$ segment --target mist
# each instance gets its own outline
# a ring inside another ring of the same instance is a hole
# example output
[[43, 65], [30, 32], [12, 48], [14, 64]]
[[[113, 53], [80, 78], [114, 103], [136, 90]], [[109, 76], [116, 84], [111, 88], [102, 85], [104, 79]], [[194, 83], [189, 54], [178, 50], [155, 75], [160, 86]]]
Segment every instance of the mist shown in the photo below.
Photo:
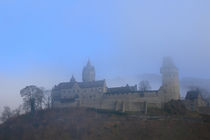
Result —
[[[160, 76], [160, 68], [163, 56], [171, 56], [179, 70], [180, 79], [187, 77], [192, 77], [210, 79], [210, 63], [209, 59], [210, 47], [210, 0], [178, 0], [174, 1], [156, 0], [147, 1], [129, 0], [105, 0], [101, 1], [95, 0], [83, 1], [85, 0], [61, 1], [44, 1], [38, 0], [29, 2], [25, 0], [15, 1], [9, 0], [0, 2], [0, 62], [1, 66], [0, 73], [0, 108], [6, 105], [14, 107], [21, 103], [20, 90], [26, 86], [32, 84], [50, 89], [55, 85], [64, 81], [69, 81], [73, 74], [77, 81], [81, 81], [81, 77], [82, 69], [89, 59], [96, 69], [96, 79], [106, 79], [109, 87], [129, 84], [133, 85], [139, 82], [144, 74], [152, 74]], [[160, 83], [157, 82], [152, 85], [154, 89], [158, 88]]]

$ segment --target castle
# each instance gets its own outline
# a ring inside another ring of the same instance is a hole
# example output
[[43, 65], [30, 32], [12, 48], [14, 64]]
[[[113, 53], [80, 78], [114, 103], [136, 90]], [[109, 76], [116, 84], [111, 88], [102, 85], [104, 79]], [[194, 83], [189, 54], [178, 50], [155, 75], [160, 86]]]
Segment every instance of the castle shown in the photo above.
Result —
[[126, 111], [145, 111], [149, 108], [162, 108], [163, 104], [171, 100], [176, 100], [180, 99], [180, 90], [179, 85], [178, 70], [171, 58], [167, 57], [163, 59], [163, 63], [160, 71], [162, 75], [162, 85], [159, 90], [145, 91], [141, 91], [137, 90], [137, 86], [127, 86], [123, 87], [107, 88], [105, 80], [98, 80], [100, 81], [95, 80], [95, 68], [91, 64], [89, 60], [87, 64], [83, 69], [82, 77], [83, 81], [78, 83], [74, 77], [73, 75], [69, 82], [61, 83], [55, 86], [52, 90], [52, 103], [53, 107], [69, 107], [73, 106], [94, 108], [99, 109], [103, 109], [121, 111], [125, 112]]

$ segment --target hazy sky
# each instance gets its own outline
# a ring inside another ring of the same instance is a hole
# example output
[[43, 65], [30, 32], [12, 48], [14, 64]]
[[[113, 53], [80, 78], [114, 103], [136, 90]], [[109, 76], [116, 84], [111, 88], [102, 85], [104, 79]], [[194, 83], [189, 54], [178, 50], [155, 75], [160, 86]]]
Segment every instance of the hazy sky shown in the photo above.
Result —
[[81, 80], [81, 70], [89, 58], [95, 66], [97, 73], [97, 79], [110, 79], [128, 78], [128, 83], [130, 77], [144, 73], [155, 73], [159, 74], [159, 70], [163, 56], [172, 56], [180, 72], [180, 77], [193, 77], [210, 78], [210, 0], [55, 0], [0, 0], [0, 82], [0, 109], [4, 105], [14, 106], [22, 102], [19, 94], [19, 90], [27, 85], [34, 84], [48, 88], [62, 81], [68, 81], [73, 73], [77, 80]]

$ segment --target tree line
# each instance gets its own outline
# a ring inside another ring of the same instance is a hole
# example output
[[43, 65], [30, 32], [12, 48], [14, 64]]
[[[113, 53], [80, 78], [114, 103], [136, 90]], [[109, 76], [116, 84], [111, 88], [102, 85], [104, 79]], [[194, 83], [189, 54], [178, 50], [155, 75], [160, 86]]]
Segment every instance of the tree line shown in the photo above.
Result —
[[[45, 88], [40, 88], [34, 85], [29, 85], [31, 86], [26, 86], [26, 87], [20, 90], [20, 96], [21, 96], [23, 100], [23, 104], [21, 105], [17, 108], [13, 110], [10, 107], [6, 106], [3, 109], [3, 111], [0, 118], [1, 121], [4, 122], [10, 118], [19, 116], [21, 114], [30, 112], [33, 113], [39, 110], [46, 109], [47, 107], [47, 109], [51, 108], [52, 100], [51, 95], [51, 91], [47, 90], [43, 89]], [[139, 83], [139, 90], [144, 92], [151, 89], [151, 87], [148, 81], [144, 80]]]
[[24, 113], [28, 113], [29, 112], [33, 113], [39, 110], [46, 109], [47, 107], [47, 109], [51, 108], [51, 91], [49, 90], [45, 90], [44, 88], [40, 88], [34, 85], [29, 85], [31, 86], [26, 86], [26, 87], [20, 90], [20, 96], [21, 96], [23, 100], [23, 104], [19, 106], [19, 107], [13, 110], [8, 106], [5, 106], [1, 115], [0, 118], [1, 121], [4, 122], [10, 118], [19, 116], [20, 115]]

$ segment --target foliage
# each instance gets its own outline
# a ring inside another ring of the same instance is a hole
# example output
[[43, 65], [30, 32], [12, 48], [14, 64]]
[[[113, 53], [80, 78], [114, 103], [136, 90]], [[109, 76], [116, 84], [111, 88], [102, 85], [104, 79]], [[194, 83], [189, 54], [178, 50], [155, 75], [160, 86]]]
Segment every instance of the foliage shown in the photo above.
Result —
[[44, 93], [44, 102], [45, 108], [49, 108], [47, 109], [51, 108], [52, 100], [51, 91], [49, 90], [45, 90]]
[[16, 109], [12, 110], [12, 115], [13, 117], [17, 117], [24, 113], [23, 108], [22, 104], [21, 106], [20, 104]]
[[1, 119], [2, 122], [4, 122], [10, 118], [12, 117], [12, 112], [10, 108], [11, 107], [5, 106], [0, 119]]
[[34, 112], [34, 111], [42, 108], [43, 101], [44, 97], [43, 91], [39, 88], [33, 85], [29, 86], [28, 86], [21, 90], [20, 93], [21, 97], [23, 97], [24, 105], [24, 109], [27, 111], [31, 110], [29, 111], [33, 112]]
[[169, 101], [169, 102], [164, 104], [164, 111], [172, 115], [185, 115], [187, 112], [187, 110], [184, 104], [181, 100], [173, 100]]
[[43, 100], [44, 109], [45, 108], [50, 109], [52, 104], [52, 101], [51, 90], [47, 90], [43, 87], [39, 88], [42, 90], [44, 95]]
[[[190, 119], [186, 120], [186, 118], [180, 120], [177, 118], [173, 119], [169, 119], [153, 120], [149, 119], [145, 120], [140, 118], [142, 116], [126, 115], [116, 115], [109, 112], [108, 114], [104, 112], [103, 113], [99, 113], [94, 110], [87, 109], [83, 108], [64, 108], [60, 109], [48, 109], [42, 110], [35, 112], [33, 116], [29, 113], [13, 119], [10, 121], [1, 125], [0, 126], [0, 139], [3, 140], [43, 140], [135, 140], [139, 139], [148, 140], [154, 139], [163, 140], [168, 140], [170, 137], [170, 140], [187, 140], [210, 139], [210, 123], [192, 119], [192, 122]], [[210, 116], [205, 116], [206, 121]]]
[[22, 114], [23, 114], [22, 106], [20, 106], [13, 110], [9, 109], [11, 108], [7, 106], [5, 106], [0, 118], [1, 121], [4, 122], [11, 118], [14, 118], [20, 116]]
[[118, 115], [120, 116], [121, 115], [127, 115], [128, 113], [127, 112], [123, 112], [112, 110], [99, 109], [95, 109], [91, 108], [89, 109], [98, 113], [110, 114], [109, 115], [111, 114]]

